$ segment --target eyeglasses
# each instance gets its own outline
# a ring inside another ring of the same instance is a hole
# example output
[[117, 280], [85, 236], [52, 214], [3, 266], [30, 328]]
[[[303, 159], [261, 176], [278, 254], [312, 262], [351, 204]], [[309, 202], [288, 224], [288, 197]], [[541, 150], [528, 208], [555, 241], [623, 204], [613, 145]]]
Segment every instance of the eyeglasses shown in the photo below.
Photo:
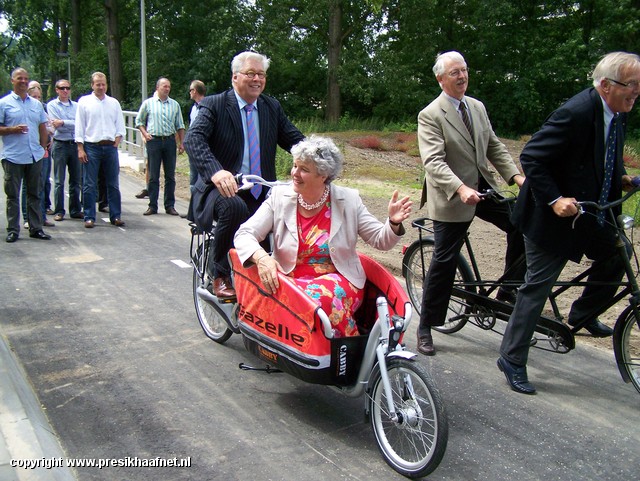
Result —
[[71, 87], [69, 86], [59, 86], [61, 87], [56, 87], [57, 89], [62, 90], [71, 90]]
[[453, 77], [457, 77], [461, 74], [459, 73], [466, 74], [468, 73], [468, 69], [466, 68], [462, 68], [460, 69], [456, 69], [451, 71], [447, 73], [448, 76]]
[[610, 78], [605, 79], [620, 86], [630, 88], [634, 90], [638, 89], [640, 86], [640, 81], [636, 80], [633, 80], [626, 83], [621, 82]]
[[257, 76], [261, 80], [266, 78], [267, 74], [264, 72], [256, 72], [252, 71], [244, 72], [240, 71], [239, 73], [241, 73], [251, 79], [253, 79]]

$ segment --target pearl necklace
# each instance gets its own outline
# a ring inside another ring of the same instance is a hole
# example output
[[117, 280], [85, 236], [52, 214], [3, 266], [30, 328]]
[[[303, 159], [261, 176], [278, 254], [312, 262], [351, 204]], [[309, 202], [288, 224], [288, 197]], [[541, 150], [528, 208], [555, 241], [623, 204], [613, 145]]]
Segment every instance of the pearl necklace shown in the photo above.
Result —
[[326, 201], [329, 195], [330, 189], [328, 185], [327, 185], [322, 196], [319, 201], [313, 204], [309, 204], [305, 202], [301, 194], [298, 194], [298, 202], [302, 208], [306, 210], [311, 211], [318, 208], [323, 205]]

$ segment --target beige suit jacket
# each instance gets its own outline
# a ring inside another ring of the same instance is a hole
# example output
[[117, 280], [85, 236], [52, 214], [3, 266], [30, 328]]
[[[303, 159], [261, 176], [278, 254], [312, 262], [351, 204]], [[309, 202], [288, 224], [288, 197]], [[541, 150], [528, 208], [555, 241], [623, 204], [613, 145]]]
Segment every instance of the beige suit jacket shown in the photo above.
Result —
[[456, 193], [457, 189], [463, 184], [478, 190], [479, 172], [495, 190], [499, 190], [489, 165], [489, 162], [506, 182], [513, 183], [512, 177], [520, 173], [503, 143], [499, 141], [492, 128], [484, 105], [478, 100], [464, 96], [470, 111], [474, 134], [472, 139], [453, 103], [444, 92], [418, 114], [418, 138], [420, 153], [425, 169], [425, 178], [421, 208], [426, 201], [428, 218], [444, 222], [462, 222], [471, 221], [475, 214], [475, 206], [464, 204]]
[[[366, 280], [365, 273], [356, 251], [356, 244], [359, 236], [370, 245], [380, 250], [389, 250], [402, 238], [394, 233], [388, 220], [384, 224], [377, 220], [366, 208], [356, 190], [337, 186], [331, 184], [330, 198], [331, 202], [331, 223], [328, 243], [331, 258], [337, 270], [358, 288], [363, 288]], [[290, 185], [273, 188], [271, 194], [254, 215], [241, 226], [234, 237], [234, 243], [241, 261], [246, 266], [250, 257], [260, 248], [259, 242], [266, 238], [273, 231], [273, 256], [287, 274], [295, 268], [298, 251], [297, 196]]]

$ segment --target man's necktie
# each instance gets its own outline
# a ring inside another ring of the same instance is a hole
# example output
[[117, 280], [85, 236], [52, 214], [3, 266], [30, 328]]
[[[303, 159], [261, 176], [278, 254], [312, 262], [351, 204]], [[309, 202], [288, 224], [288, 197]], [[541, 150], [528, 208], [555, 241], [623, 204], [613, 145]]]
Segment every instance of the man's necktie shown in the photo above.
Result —
[[[619, 115], [615, 114], [610, 125], [609, 134], [607, 140], [607, 146], [604, 169], [604, 178], [601, 192], [599, 200], [599, 204], [603, 204], [607, 202], [612, 182], [612, 178], [615, 164], [616, 154], [617, 120]], [[598, 223], [602, 226], [605, 220], [606, 211], [598, 211], [597, 214]]]
[[460, 102], [460, 106], [459, 107], [461, 114], [462, 119], [473, 140], [473, 136], [474, 138], [472, 125], [468, 114], [466, 106], [464, 102]]
[[[249, 149], [250, 169], [250, 174], [261, 176], [260, 153], [260, 148], [259, 141], [254, 122], [252, 113], [254, 108], [253, 105], [248, 104], [244, 107], [246, 112], [247, 129]], [[260, 196], [262, 189], [262, 185], [256, 184], [251, 189], [252, 194], [256, 199]]]

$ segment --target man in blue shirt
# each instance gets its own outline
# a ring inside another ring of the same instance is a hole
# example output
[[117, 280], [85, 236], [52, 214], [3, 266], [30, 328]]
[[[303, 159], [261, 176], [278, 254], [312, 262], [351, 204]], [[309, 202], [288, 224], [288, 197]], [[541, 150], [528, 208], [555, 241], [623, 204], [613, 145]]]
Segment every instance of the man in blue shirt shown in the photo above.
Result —
[[41, 207], [42, 179], [42, 160], [48, 140], [48, 133], [46, 127], [47, 118], [42, 103], [28, 96], [29, 73], [24, 69], [19, 67], [12, 72], [11, 79], [14, 90], [0, 100], [0, 133], [3, 137], [3, 148], [0, 156], [5, 174], [4, 179], [4, 187], [7, 198], [6, 212], [8, 224], [6, 242], [12, 243], [18, 240], [20, 227], [20, 189], [24, 178], [26, 182], [30, 237], [45, 240], [52, 238], [41, 230], [43, 220]]
[[54, 177], [55, 181], [54, 194], [54, 221], [62, 221], [65, 215], [64, 200], [64, 191], [66, 171], [69, 171], [69, 209], [71, 218], [84, 219], [81, 207], [81, 182], [82, 170], [75, 141], [75, 120], [77, 108], [77, 103], [70, 99], [71, 86], [67, 79], [59, 79], [55, 86], [58, 97], [50, 101], [47, 105], [48, 114], [55, 131], [53, 137], [52, 155], [54, 166]]

